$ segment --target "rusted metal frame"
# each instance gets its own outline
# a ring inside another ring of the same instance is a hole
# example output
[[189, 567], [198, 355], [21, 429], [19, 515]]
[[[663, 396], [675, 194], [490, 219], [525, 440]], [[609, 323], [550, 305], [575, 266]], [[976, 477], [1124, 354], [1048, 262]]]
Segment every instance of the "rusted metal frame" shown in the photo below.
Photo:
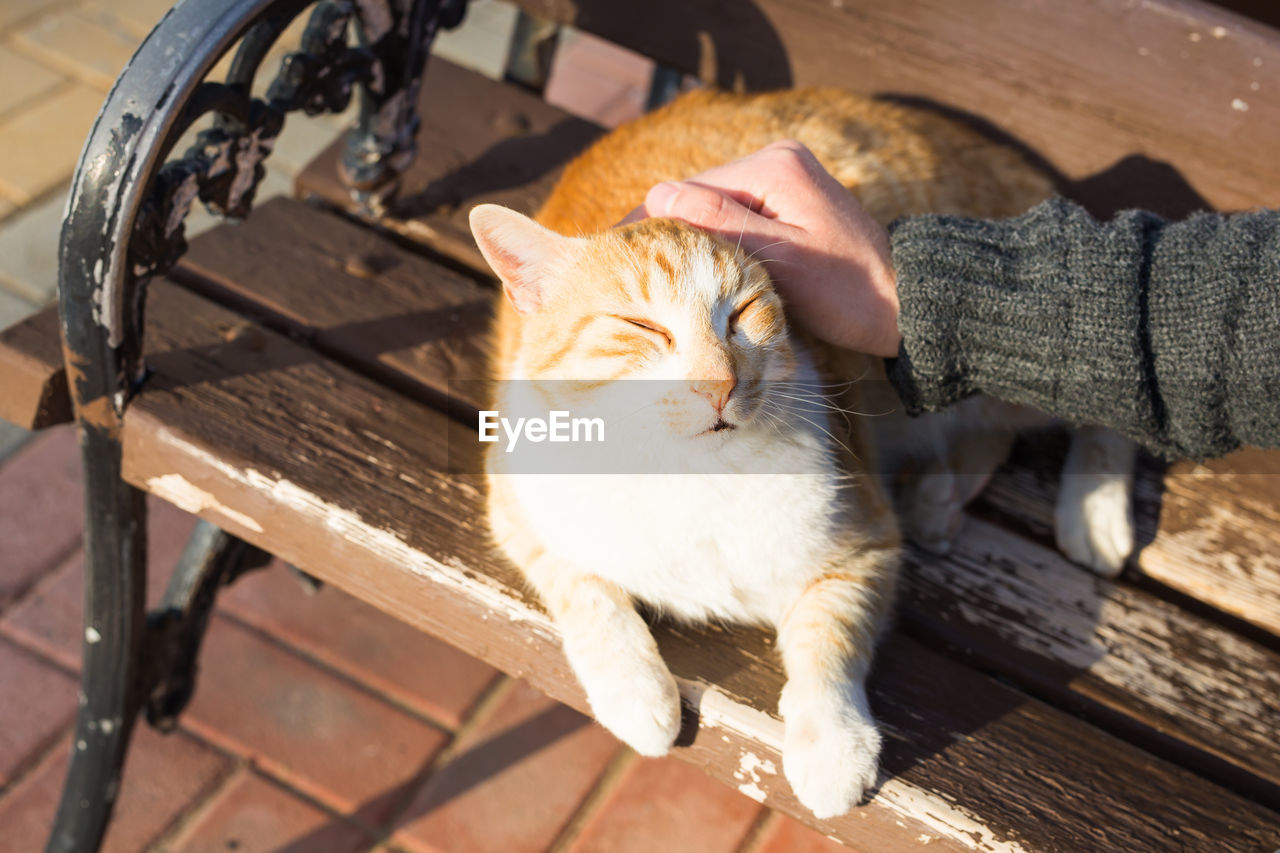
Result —
[[[110, 816], [133, 723], [144, 704], [155, 722], [165, 726], [189, 694], [191, 669], [216, 588], [258, 557], [256, 550], [211, 526], [199, 527], [171, 591], [173, 608], [145, 627], [146, 525], [144, 494], [122, 481], [121, 435], [127, 403], [144, 383], [143, 333], [146, 281], [169, 268], [186, 249], [182, 222], [196, 197], [217, 212], [240, 217], [248, 212], [262, 169], [287, 112], [342, 110], [357, 83], [366, 87], [366, 101], [350, 149], [359, 153], [355, 175], [362, 197], [382, 197], [413, 154], [414, 107], [430, 39], [441, 22], [460, 22], [465, 0], [320, 0], [299, 52], [287, 58], [265, 101], [250, 98], [252, 78], [271, 45], [291, 20], [310, 5], [309, 0], [181, 0], [146, 39], [113, 87], [85, 146], [73, 184], [60, 240], [59, 299], [67, 377], [78, 425], [85, 475], [85, 622], [82, 685], [70, 768], [47, 850], [96, 850]], [[217, 117], [184, 158], [166, 165], [164, 160], [183, 131], [210, 111]], [[227, 82], [204, 82], [213, 65], [244, 36]], [[346, 46], [347, 24], [354, 24], [364, 45], [352, 50]], [[144, 646], [162, 662], [143, 667]]]

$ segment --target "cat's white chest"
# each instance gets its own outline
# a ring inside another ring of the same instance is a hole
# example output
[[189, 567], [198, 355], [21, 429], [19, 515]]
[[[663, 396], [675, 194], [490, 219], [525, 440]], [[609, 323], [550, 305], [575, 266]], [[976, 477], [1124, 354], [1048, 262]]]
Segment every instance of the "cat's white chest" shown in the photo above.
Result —
[[582, 569], [615, 582], [641, 600], [680, 617], [699, 620], [713, 618], [749, 622], [775, 621], [782, 603], [792, 600], [822, 569], [821, 561], [829, 552], [838, 506], [839, 485], [824, 451], [814, 442], [786, 447], [771, 446], [774, 453], [795, 453], [779, 474], [620, 475], [607, 477], [516, 477], [511, 485], [526, 517], [546, 547]]

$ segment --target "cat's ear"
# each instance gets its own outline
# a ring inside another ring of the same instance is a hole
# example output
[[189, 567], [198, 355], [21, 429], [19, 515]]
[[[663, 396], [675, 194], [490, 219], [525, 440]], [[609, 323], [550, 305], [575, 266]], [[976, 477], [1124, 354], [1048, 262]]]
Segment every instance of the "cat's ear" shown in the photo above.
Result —
[[577, 241], [552, 231], [516, 211], [494, 204], [481, 204], [471, 210], [469, 219], [473, 235], [480, 250], [494, 272], [502, 281], [506, 294], [518, 312], [527, 314], [537, 310], [545, 297], [548, 271], [571, 254]]

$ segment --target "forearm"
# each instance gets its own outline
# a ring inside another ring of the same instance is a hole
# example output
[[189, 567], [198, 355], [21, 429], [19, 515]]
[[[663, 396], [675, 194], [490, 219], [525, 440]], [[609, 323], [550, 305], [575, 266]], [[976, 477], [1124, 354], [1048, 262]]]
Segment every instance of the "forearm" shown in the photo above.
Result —
[[937, 410], [978, 391], [1038, 408], [1074, 422], [1109, 425], [1164, 455], [1215, 456], [1245, 444], [1280, 446], [1280, 218], [1274, 212], [1229, 216], [1205, 215], [1172, 225], [1144, 212], [1128, 212], [1101, 224], [1070, 203], [1055, 199], [1018, 218], [995, 222], [934, 216], [903, 219], [892, 227], [892, 257], [897, 276], [903, 344], [889, 372], [909, 411]]

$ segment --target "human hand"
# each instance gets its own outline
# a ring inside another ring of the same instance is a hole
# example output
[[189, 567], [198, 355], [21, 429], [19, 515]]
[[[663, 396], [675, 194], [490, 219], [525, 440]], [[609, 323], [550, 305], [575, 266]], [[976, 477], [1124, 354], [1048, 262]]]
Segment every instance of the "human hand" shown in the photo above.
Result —
[[650, 216], [676, 218], [740, 243], [747, 253], [765, 263], [792, 317], [819, 338], [848, 349], [888, 357], [897, 355], [900, 338], [897, 321], [899, 307], [887, 231], [868, 214], [848, 190], [838, 183], [801, 142], [778, 141], [748, 156], [704, 172], [685, 181], [659, 184], [649, 191], [643, 205], [622, 221], [631, 222]]

